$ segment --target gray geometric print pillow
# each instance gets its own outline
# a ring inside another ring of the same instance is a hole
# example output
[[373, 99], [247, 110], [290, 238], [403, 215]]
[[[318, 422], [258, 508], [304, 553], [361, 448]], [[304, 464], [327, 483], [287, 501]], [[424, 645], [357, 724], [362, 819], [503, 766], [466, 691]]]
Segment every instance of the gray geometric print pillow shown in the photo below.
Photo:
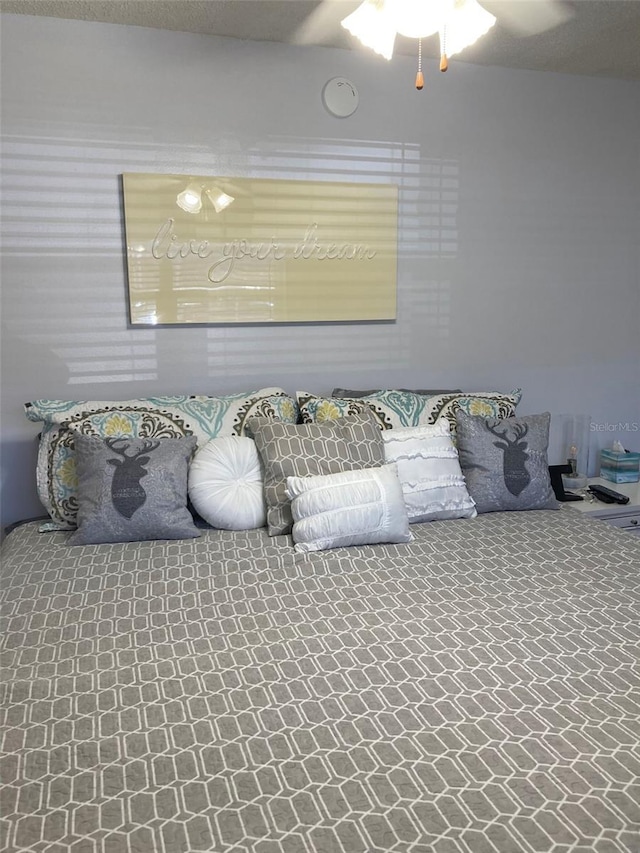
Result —
[[475, 502], [478, 513], [515, 510], [559, 509], [551, 486], [547, 455], [550, 419], [550, 413], [501, 419], [471, 416], [460, 410], [456, 413], [457, 425], [457, 444], [461, 467], [469, 493]]
[[263, 463], [268, 535], [273, 536], [291, 533], [293, 524], [291, 503], [287, 493], [287, 477], [308, 477], [382, 466], [384, 462], [384, 449], [381, 432], [372, 413], [367, 412], [324, 422], [293, 425], [259, 418], [249, 419], [248, 425]]
[[196, 436], [159, 439], [141, 439], [129, 437], [106, 437], [88, 436], [77, 433], [74, 439], [78, 477], [78, 528], [69, 539], [69, 544], [92, 544], [164, 539], [194, 538], [200, 534], [187, 507], [187, 480], [189, 463], [196, 447]]

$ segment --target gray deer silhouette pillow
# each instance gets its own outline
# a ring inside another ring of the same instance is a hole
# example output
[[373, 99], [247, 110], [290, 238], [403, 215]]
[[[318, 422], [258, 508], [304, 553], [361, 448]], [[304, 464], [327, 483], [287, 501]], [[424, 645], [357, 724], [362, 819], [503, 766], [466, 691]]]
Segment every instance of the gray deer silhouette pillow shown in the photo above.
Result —
[[468, 490], [479, 512], [545, 509], [559, 509], [550, 481], [547, 453], [549, 438], [550, 413], [502, 419], [471, 416], [460, 409], [456, 414], [457, 424], [457, 444], [461, 466]]
[[112, 437], [104, 438], [76, 433], [74, 440], [78, 478], [78, 528], [69, 539], [70, 544], [96, 544], [161, 539], [193, 538], [200, 535], [187, 506], [187, 480], [189, 463], [196, 446], [196, 437], [145, 439], [129, 437]]

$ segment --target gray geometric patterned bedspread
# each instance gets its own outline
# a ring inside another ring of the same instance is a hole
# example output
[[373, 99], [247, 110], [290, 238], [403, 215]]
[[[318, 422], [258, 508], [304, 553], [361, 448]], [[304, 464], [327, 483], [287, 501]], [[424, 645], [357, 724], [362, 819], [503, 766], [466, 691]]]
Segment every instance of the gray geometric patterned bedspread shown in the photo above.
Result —
[[414, 543], [296, 555], [287, 536], [271, 541], [262, 530], [239, 534], [208, 531], [198, 540], [68, 548], [65, 533], [38, 534], [34, 524], [14, 530], [3, 546], [2, 823], [4, 853], [179, 853], [202, 851], [248, 853], [640, 853], [640, 538], [569, 511], [486, 514], [476, 519], [414, 525]]

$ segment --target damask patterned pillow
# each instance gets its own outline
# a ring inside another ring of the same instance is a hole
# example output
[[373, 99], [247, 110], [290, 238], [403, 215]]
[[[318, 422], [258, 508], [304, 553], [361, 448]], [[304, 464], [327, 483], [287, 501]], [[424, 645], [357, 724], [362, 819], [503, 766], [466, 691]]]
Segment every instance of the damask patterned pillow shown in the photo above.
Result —
[[447, 418], [452, 436], [455, 436], [456, 412], [461, 409], [469, 414], [501, 418], [514, 416], [517, 405], [521, 398], [521, 390], [517, 389], [509, 394], [502, 394], [498, 392], [450, 393], [428, 396], [397, 390], [382, 391], [360, 398], [328, 398], [316, 396], [307, 392], [297, 392], [297, 398], [303, 423], [321, 422], [363, 412], [368, 409], [372, 411], [381, 429], [422, 426], [435, 424], [440, 418]]
[[[373, 389], [360, 391], [348, 389], [334, 388], [332, 391], [332, 397], [345, 398], [360, 398], [380, 393], [382, 389]], [[396, 390], [403, 392], [412, 393], [427, 396], [433, 396], [443, 394], [452, 394], [461, 393], [460, 389], [409, 389], [401, 388]]]
[[74, 401], [38, 400], [25, 404], [26, 417], [31, 421], [43, 423], [39, 447], [37, 470], [37, 486], [40, 500], [53, 520], [42, 525], [41, 529], [73, 529], [76, 525], [77, 501], [77, 480], [73, 439], [75, 433], [105, 437], [127, 436], [154, 439], [195, 435], [199, 448], [218, 435], [244, 435], [248, 418], [259, 416], [295, 424], [299, 418], [296, 401], [280, 388], [274, 387], [240, 394], [214, 397], [204, 396], [170, 396], [134, 399], [126, 401]]
[[305, 392], [297, 392], [297, 399], [302, 423], [322, 423], [353, 415], [362, 414], [372, 410], [380, 429], [388, 428], [383, 418], [378, 417], [377, 413], [370, 407], [365, 399], [339, 398], [329, 398], [321, 397]]
[[436, 395], [428, 398], [429, 423], [436, 423], [444, 418], [448, 421], [452, 438], [455, 442], [457, 419], [457, 412], [462, 411], [469, 415], [495, 418], [500, 419], [514, 417], [516, 408], [522, 397], [522, 389], [516, 389], [508, 393], [494, 392], [467, 392]]
[[287, 477], [308, 477], [381, 466], [384, 462], [384, 452], [381, 433], [370, 413], [366, 413], [323, 423], [291, 425], [257, 418], [251, 421], [250, 428], [263, 463], [268, 532], [270, 536], [291, 533], [293, 522], [290, 502], [286, 492]]

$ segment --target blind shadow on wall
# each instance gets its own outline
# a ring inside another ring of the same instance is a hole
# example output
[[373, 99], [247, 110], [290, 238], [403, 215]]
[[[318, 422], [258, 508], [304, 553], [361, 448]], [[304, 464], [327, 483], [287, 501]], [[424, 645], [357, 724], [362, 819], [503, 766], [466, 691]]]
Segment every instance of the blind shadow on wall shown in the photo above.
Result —
[[[247, 140], [221, 138], [206, 146], [185, 147], [177, 160], [174, 148], [154, 142], [113, 141], [92, 127], [93, 138], [70, 138], [62, 126], [47, 137], [4, 136], [2, 240], [6, 281], [3, 297], [3, 317], [18, 351], [34, 347], [65, 365], [68, 385], [163, 383], [179, 358], [183, 370], [192, 364], [193, 387], [212, 377], [255, 374], [257, 353], [260, 371], [284, 376], [292, 369], [292, 353], [303, 354], [305, 368], [328, 370], [347, 363], [352, 369], [368, 369], [374, 359], [388, 369], [400, 369], [414, 364], [425, 337], [446, 340], [450, 326], [450, 269], [458, 250], [457, 223], [459, 168], [455, 160], [424, 157], [418, 144], [381, 141], [282, 137]], [[128, 326], [126, 271], [120, 174], [127, 171], [397, 184], [399, 193], [398, 228], [398, 299], [396, 323], [305, 324], [147, 328]]]

